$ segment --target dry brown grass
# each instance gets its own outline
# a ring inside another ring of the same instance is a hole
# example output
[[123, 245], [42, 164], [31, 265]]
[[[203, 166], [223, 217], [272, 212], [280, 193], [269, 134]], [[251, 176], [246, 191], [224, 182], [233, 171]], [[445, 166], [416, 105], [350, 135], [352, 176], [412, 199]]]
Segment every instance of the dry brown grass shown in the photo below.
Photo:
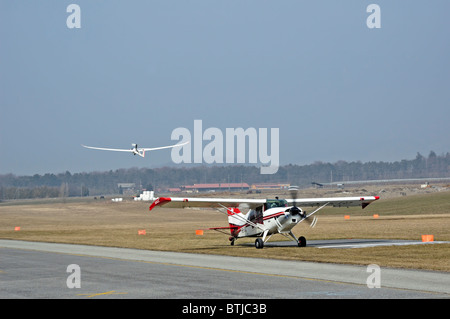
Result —
[[[283, 259], [326, 262], [361, 264], [365, 265], [374, 263], [381, 266], [450, 271], [450, 244], [398, 246], [351, 249], [327, 249], [287, 247], [268, 247], [260, 250], [240, 243], [253, 243], [254, 239], [239, 239], [234, 247], [230, 246], [226, 235], [211, 231], [202, 236], [195, 235], [195, 229], [227, 225], [226, 217], [212, 210], [172, 209], [163, 208], [148, 212], [149, 203], [129, 202], [113, 203], [109, 201], [91, 201], [86, 202], [40, 203], [10, 205], [4, 203], [0, 205], [0, 238], [35, 241], [71, 243], [147, 249]], [[422, 234], [433, 234], [436, 241], [450, 241], [450, 192], [409, 196], [376, 202], [364, 210], [355, 208], [328, 209], [318, 213], [319, 220], [317, 226], [313, 229], [301, 224], [294, 229], [297, 236], [304, 235], [308, 240], [321, 239], [366, 238], [410, 239], [420, 240]], [[146, 229], [146, 235], [138, 235], [138, 229]], [[381, 215], [377, 220], [371, 216], [375, 213]], [[14, 231], [15, 226], [21, 226], [21, 231]], [[343, 219], [346, 214], [352, 217], [348, 220]], [[283, 240], [280, 235], [272, 240]]]

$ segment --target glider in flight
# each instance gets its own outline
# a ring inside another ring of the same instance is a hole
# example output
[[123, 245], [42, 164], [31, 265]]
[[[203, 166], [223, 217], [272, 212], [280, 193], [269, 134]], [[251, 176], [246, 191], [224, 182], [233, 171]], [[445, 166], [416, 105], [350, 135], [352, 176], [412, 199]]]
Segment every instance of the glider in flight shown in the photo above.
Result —
[[186, 142], [184, 143], [176, 144], [172, 145], [159, 147], [151, 148], [138, 148], [138, 144], [132, 144], [132, 148], [130, 149], [123, 149], [105, 148], [95, 147], [83, 145], [82, 146], [89, 149], [94, 149], [98, 150], [111, 151], [126, 152], [133, 153], [133, 155], [138, 155], [142, 157], [145, 157], [145, 152], [164, 149], [177, 147], [182, 146], [190, 142]]

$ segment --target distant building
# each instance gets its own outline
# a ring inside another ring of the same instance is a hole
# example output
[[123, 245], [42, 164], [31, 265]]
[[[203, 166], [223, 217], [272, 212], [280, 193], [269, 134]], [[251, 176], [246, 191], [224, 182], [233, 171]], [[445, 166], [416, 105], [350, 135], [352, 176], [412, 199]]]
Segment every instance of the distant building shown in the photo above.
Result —
[[201, 184], [187, 185], [182, 187], [183, 190], [187, 192], [205, 192], [226, 191], [249, 190], [250, 186], [246, 183], [210, 183], [208, 184]]
[[291, 184], [283, 183], [260, 183], [258, 184], [253, 184], [251, 187], [252, 190], [272, 190], [289, 189], [290, 185]]
[[118, 183], [117, 185], [119, 190], [119, 194], [131, 195], [135, 193], [135, 183]]

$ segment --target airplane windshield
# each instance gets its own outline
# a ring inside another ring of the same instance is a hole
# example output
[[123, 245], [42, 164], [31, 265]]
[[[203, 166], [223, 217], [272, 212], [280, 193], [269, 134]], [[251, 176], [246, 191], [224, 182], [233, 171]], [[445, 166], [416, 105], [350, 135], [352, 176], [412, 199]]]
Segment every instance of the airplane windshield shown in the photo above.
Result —
[[286, 200], [282, 199], [267, 199], [266, 203], [265, 204], [265, 209], [267, 209], [279, 207], [287, 207], [288, 205]]

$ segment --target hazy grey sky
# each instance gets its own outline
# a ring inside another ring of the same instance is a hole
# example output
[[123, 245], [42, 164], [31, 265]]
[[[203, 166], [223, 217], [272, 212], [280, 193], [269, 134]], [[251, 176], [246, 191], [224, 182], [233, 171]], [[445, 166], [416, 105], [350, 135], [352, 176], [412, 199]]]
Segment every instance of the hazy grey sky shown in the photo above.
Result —
[[[418, 151], [427, 156], [431, 149], [438, 154], [450, 151], [450, 1], [312, 0], [197, 0], [119, 1], [107, 0], [34, 1], [0, 0], [0, 173], [23, 174], [96, 171], [133, 167], [151, 167], [171, 163], [171, 150], [163, 150], [142, 158], [123, 153], [112, 153], [83, 149], [80, 144], [128, 149], [133, 142], [146, 147], [172, 144], [171, 133], [177, 126], [193, 130], [194, 120], [202, 120], [203, 128], [216, 127], [224, 131], [228, 128], [280, 128], [280, 163], [308, 164], [317, 161], [391, 161], [414, 157]], [[73, 2], [81, 7], [81, 29], [68, 29], [66, 8]], [[381, 29], [368, 29], [366, 8], [373, 2], [381, 7]]]

